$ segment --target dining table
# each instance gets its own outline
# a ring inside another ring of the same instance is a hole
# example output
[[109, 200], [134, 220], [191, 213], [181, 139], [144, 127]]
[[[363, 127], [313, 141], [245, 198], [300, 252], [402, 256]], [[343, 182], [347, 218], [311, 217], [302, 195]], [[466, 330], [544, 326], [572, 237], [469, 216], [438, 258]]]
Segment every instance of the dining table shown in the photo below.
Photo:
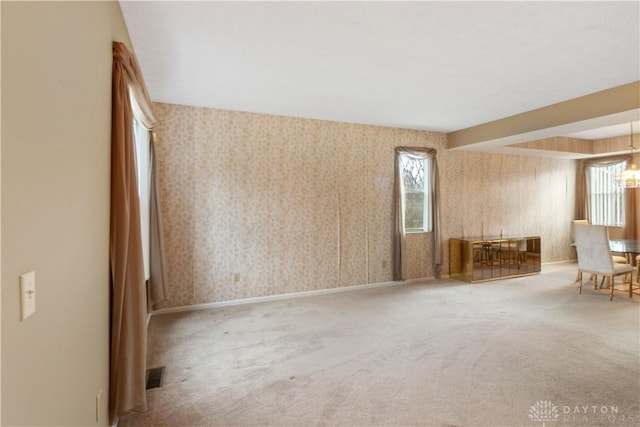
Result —
[[634, 239], [610, 239], [610, 247], [612, 252], [620, 253], [624, 255], [629, 263], [635, 265], [635, 260], [637, 255], [640, 255], [640, 240]]

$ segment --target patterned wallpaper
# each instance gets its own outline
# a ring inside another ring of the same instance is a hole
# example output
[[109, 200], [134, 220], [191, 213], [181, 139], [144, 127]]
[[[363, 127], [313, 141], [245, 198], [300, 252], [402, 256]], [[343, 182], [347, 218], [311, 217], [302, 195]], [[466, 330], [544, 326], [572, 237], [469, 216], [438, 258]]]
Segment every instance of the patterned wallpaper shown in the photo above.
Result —
[[[574, 161], [446, 150], [446, 134], [202, 108], [157, 103], [156, 107], [160, 185], [164, 216], [170, 298], [161, 308], [310, 290], [392, 281], [392, 195], [394, 146], [429, 146], [438, 149], [442, 205], [443, 273], [448, 273], [448, 238], [486, 234], [522, 234], [542, 236], [542, 262], [569, 259], [569, 224], [573, 216], [575, 169]], [[408, 269], [410, 278], [433, 277], [430, 259], [431, 234], [408, 235]]]

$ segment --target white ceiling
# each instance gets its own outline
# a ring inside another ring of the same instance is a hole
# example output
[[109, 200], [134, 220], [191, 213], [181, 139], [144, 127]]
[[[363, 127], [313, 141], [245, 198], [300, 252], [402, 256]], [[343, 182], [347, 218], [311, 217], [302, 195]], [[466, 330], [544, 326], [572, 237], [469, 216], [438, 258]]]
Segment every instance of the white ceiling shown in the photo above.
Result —
[[[640, 1], [612, 2], [220, 2], [120, 1], [126, 22], [152, 101], [338, 121], [447, 132], [454, 131], [640, 80]], [[575, 136], [588, 139], [612, 135], [601, 129]], [[613, 130], [619, 134], [629, 133], [629, 124]]]
[[640, 132], [640, 120], [628, 123], [620, 124], [579, 132], [569, 133], [564, 136], [582, 139], [601, 139], [619, 136], [630, 136], [632, 131], [635, 135]]

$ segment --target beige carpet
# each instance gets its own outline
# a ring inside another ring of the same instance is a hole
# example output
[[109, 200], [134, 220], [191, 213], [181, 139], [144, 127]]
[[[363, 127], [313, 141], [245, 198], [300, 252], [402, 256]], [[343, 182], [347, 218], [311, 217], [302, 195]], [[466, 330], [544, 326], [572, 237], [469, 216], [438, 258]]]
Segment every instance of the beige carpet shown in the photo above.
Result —
[[190, 312], [153, 316], [150, 327], [149, 367], [166, 366], [163, 388], [148, 390], [149, 411], [124, 417], [119, 426], [543, 426], [639, 426], [640, 418], [640, 298], [617, 292], [610, 303], [606, 291], [596, 291], [587, 283], [580, 296], [574, 283], [576, 265], [544, 265], [542, 275], [477, 284], [446, 280]]

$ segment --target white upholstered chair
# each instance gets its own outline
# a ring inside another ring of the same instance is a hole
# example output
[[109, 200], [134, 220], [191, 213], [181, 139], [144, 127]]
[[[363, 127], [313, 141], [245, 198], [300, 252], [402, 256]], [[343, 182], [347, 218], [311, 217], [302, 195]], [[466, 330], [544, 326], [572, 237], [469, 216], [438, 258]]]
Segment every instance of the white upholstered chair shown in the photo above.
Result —
[[589, 224], [589, 221], [587, 220], [572, 220], [571, 235], [572, 240], [575, 242], [575, 227], [579, 225], [585, 225]]
[[[605, 278], [609, 278], [610, 288], [610, 300], [612, 299], [615, 288], [614, 278], [617, 276], [623, 276], [625, 281], [629, 282], [629, 296], [632, 297], [632, 274], [634, 267], [629, 264], [615, 263], [612, 258], [609, 240], [608, 230], [606, 226], [577, 224], [574, 231], [578, 261], [578, 274], [579, 288], [580, 294], [582, 289], [582, 273], [601, 275]], [[597, 281], [594, 280], [594, 288], [597, 289]]]
[[[575, 243], [575, 227], [581, 225], [588, 225], [590, 221], [586, 220], [572, 220], [571, 237]], [[626, 256], [616, 255], [611, 255], [614, 263], [626, 264], [630, 263]], [[594, 282], [597, 282], [597, 275], [593, 274], [591, 276], [591, 280], [594, 280]], [[603, 276], [600, 286], [604, 284], [605, 279]]]

